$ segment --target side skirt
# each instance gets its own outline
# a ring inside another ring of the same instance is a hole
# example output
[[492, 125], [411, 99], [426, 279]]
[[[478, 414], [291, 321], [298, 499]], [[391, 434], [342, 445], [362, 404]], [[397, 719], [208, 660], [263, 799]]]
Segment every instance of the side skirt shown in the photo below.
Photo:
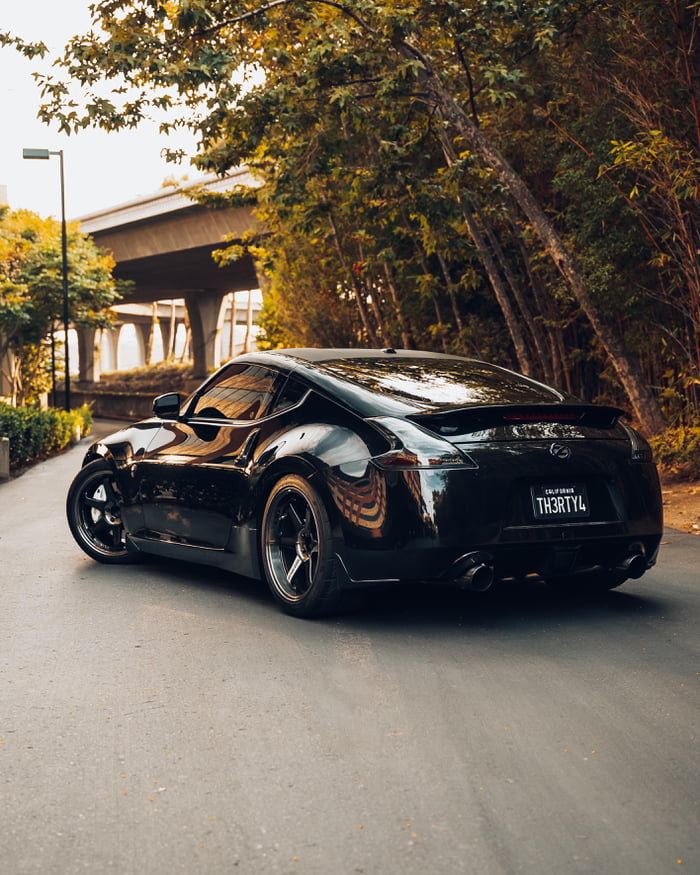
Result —
[[139, 551], [146, 554], [220, 568], [242, 576], [260, 578], [257, 562], [253, 563], [250, 555], [235, 554], [223, 549], [212, 548], [185, 544], [163, 538], [153, 538], [129, 535], [128, 542]]

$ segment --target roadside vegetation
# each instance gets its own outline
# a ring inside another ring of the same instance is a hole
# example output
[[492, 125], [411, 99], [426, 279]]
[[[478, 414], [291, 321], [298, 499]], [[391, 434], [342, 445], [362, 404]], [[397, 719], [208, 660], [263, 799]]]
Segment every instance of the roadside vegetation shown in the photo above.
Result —
[[680, 427], [666, 429], [662, 434], [652, 437], [650, 441], [655, 459], [664, 478], [670, 480], [695, 480], [700, 481], [700, 427]]
[[[512, 367], [590, 400], [612, 402], [628, 410], [646, 435], [657, 435], [657, 453], [698, 454], [692, 431], [700, 426], [700, 52], [700, 4], [691, 0], [565, 0], [355, 1], [305, 0], [214, 2], [207, 0], [103, 0], [93, 5], [94, 29], [68, 44], [56, 75], [43, 79], [42, 117], [69, 132], [96, 124], [110, 131], [136, 125], [144, 115], [164, 113], [163, 130], [186, 126], [199, 134], [200, 150], [193, 163], [202, 171], [221, 174], [241, 164], [252, 168], [258, 184], [207, 199], [211, 204], [252, 204], [261, 220], [261, 231], [217, 253], [222, 263], [252, 251], [267, 276], [261, 346], [357, 345], [418, 347], [477, 356]], [[1, 40], [31, 56], [45, 49], [7, 34]]]
[[31, 406], [15, 407], [0, 402], [0, 437], [10, 438], [9, 451], [10, 470], [14, 471], [31, 462], [51, 455], [64, 449], [89, 433], [93, 420], [89, 407], [85, 406], [71, 411], [66, 411], [55, 409], [41, 410]]
[[99, 386], [99, 391], [111, 393], [138, 394], [146, 394], [154, 396], [168, 392], [178, 392], [187, 394], [187, 381], [192, 379], [193, 375], [192, 365], [185, 363], [174, 363], [165, 361], [155, 364], [124, 371], [107, 372], [101, 375]]
[[[8, 437], [10, 470], [15, 473], [32, 462], [59, 452], [89, 433], [93, 418], [87, 405], [73, 410], [41, 409], [42, 397], [51, 392], [54, 376], [60, 380], [64, 368], [63, 345], [55, 335], [62, 327], [63, 286], [61, 224], [51, 218], [46, 219], [29, 211], [0, 207], [0, 379], [4, 401], [0, 402], [0, 437]], [[67, 247], [69, 266], [68, 297], [72, 324], [85, 327], [106, 327], [112, 323], [109, 308], [119, 297], [112, 275], [113, 259], [99, 251], [88, 236], [79, 232], [76, 224], [67, 228]]]
[[[51, 390], [53, 373], [61, 374], [63, 366], [63, 343], [56, 342], [55, 333], [62, 329], [63, 293], [61, 224], [52, 218], [43, 218], [33, 212], [0, 207], [0, 364], [9, 402], [20, 406], [36, 403], [42, 394]], [[108, 327], [112, 322], [111, 305], [118, 301], [119, 293], [112, 277], [113, 259], [99, 250], [88, 236], [79, 231], [77, 224], [70, 223], [67, 230], [68, 284], [67, 290], [71, 324], [80, 327]]]

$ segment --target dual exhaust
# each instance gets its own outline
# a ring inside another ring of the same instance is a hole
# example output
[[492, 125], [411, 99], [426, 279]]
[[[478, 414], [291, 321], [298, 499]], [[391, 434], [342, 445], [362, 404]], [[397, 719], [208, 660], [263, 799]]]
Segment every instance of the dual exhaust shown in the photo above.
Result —
[[[485, 592], [491, 588], [494, 582], [494, 562], [493, 557], [486, 553], [474, 551], [459, 558], [453, 566], [450, 575], [456, 585], [463, 589], [478, 592]], [[642, 549], [631, 553], [611, 570], [624, 579], [640, 579], [650, 565]]]

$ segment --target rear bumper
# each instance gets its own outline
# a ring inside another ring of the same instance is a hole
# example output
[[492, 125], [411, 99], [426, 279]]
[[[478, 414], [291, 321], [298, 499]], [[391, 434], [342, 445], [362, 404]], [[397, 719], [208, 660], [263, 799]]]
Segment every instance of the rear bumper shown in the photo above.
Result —
[[563, 522], [541, 522], [529, 516], [529, 488], [519, 479], [489, 481], [477, 472], [413, 472], [386, 484], [384, 527], [371, 530], [371, 535], [347, 525], [338, 549], [350, 582], [381, 580], [449, 580], [463, 556], [473, 552], [488, 554], [496, 579], [534, 574], [544, 577], [563, 576], [600, 568], [617, 569], [630, 555], [641, 554], [649, 567], [654, 564], [663, 530], [660, 490], [655, 468], [641, 465], [612, 481], [599, 476], [599, 486], [609, 499], [592, 519]]
[[465, 543], [458, 548], [423, 545], [407, 545], [401, 550], [373, 551], [345, 550], [338, 553], [347, 586], [366, 586], [376, 582], [410, 580], [435, 581], [450, 581], [459, 579], [461, 559], [468, 554], [477, 553], [493, 567], [495, 579], [523, 578], [532, 574], [547, 579], [600, 569], [613, 570], [620, 568], [629, 557], [640, 554], [644, 557], [647, 570], [655, 564], [661, 537], [659, 533], [639, 535], [629, 534], [580, 538], [570, 537], [560, 540], [531, 541], [527, 543], [491, 543], [487, 544]]
[[[475, 469], [436, 468], [381, 472], [371, 466], [363, 478], [353, 479], [336, 471], [332, 483], [338, 523], [336, 549], [351, 585], [380, 580], [449, 580], [464, 557], [473, 552], [489, 555], [496, 579], [536, 574], [543, 577], [562, 576], [602, 568], [615, 569], [631, 555], [641, 554], [634, 571], [654, 563], [663, 530], [661, 495], [657, 473], [653, 464], [632, 462], [626, 441], [578, 442], [570, 460], [560, 461], [549, 455], [546, 444], [486, 445], [470, 453], [479, 463]], [[537, 519], [535, 500], [545, 486], [558, 488], [583, 483], [589, 506], [584, 518]]]

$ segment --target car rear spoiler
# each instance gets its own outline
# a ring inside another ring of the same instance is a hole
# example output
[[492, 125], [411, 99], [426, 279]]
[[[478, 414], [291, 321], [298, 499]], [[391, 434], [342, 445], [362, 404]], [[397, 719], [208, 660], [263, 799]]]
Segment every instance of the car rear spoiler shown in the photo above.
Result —
[[620, 417], [625, 415], [625, 411], [612, 406], [577, 404], [543, 404], [537, 405], [500, 404], [496, 405], [482, 405], [459, 408], [450, 407], [428, 413], [411, 414], [407, 418], [435, 432], [446, 435], [471, 433], [501, 426], [507, 426], [548, 423], [567, 424], [597, 429], [613, 429]]

